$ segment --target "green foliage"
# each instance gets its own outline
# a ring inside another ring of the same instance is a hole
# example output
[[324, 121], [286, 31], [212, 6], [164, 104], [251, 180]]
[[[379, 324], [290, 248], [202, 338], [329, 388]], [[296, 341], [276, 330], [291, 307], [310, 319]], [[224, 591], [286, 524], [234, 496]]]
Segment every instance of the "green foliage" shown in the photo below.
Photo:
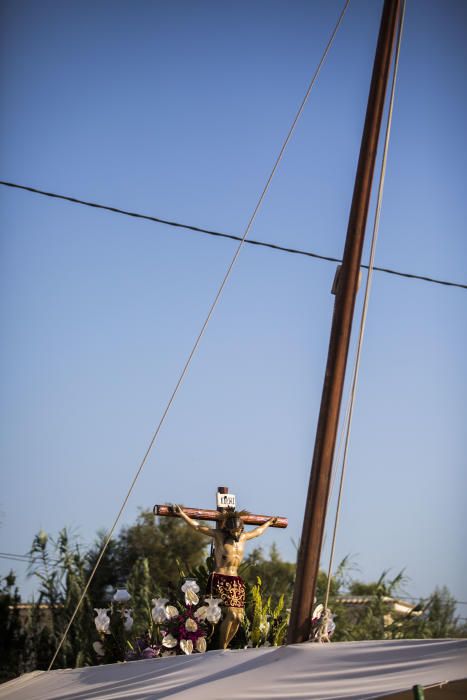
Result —
[[137, 559], [147, 558], [151, 578], [158, 586], [160, 590], [172, 592], [174, 582], [178, 580], [179, 570], [179, 563], [187, 570], [201, 565], [206, 555], [206, 538], [189, 528], [179, 518], [161, 518], [157, 525], [154, 516], [151, 511], [141, 511], [135, 524], [122, 530], [117, 541], [117, 554], [119, 574], [122, 580], [126, 581]]
[[259, 576], [256, 583], [251, 589], [247, 600], [246, 611], [246, 618], [244, 622], [244, 627], [247, 640], [249, 645], [255, 647], [266, 645], [278, 646], [284, 643], [288, 622], [288, 614], [284, 613], [284, 596], [281, 594], [275, 606], [272, 602], [272, 596], [264, 597], [263, 586], [262, 580]]
[[[174, 584], [178, 579], [179, 567], [195, 572], [194, 577], [207, 580], [207, 571], [202, 573], [202, 565], [205, 554], [205, 538], [175, 519], [164, 519], [157, 525], [151, 512], [142, 510], [135, 524], [122, 530], [119, 536], [111, 541], [100, 563], [95, 577], [81, 605], [53, 668], [67, 668], [93, 664], [98, 661], [92, 644], [97, 639], [93, 621], [95, 608], [109, 605], [109, 597], [118, 584], [127, 586], [132, 597], [131, 604], [135, 621], [134, 630], [144, 635], [151, 630], [151, 598], [164, 592], [170, 598], [176, 592]], [[99, 533], [95, 544], [86, 552], [82, 552], [77, 541], [64, 528], [55, 540], [42, 531], [34, 537], [30, 552], [31, 562], [28, 573], [38, 581], [38, 600], [29, 606], [28, 614], [20, 621], [18, 609], [19, 594], [13, 590], [14, 580], [10, 578], [6, 587], [0, 592], [0, 638], [4, 640], [5, 648], [1, 647], [0, 678], [6, 679], [30, 670], [47, 668], [81, 596], [90, 574], [101, 552], [107, 533]], [[124, 657], [121, 617], [113, 615], [112, 620], [113, 659]]]
[[[108, 603], [115, 589], [120, 582], [121, 570], [118, 553], [119, 549], [116, 539], [111, 539], [103, 555], [89, 588], [89, 596], [94, 607], [100, 607]], [[107, 534], [104, 530], [97, 533], [96, 541], [86, 554], [86, 579], [88, 579], [102, 551], [104, 544], [107, 539]]]
[[[180, 520], [168, 518], [157, 524], [151, 512], [142, 511], [134, 525], [125, 528], [110, 543], [97, 570], [97, 574], [78, 612], [54, 667], [59, 669], [99, 663], [93, 645], [98, 637], [94, 625], [94, 608], [110, 607], [110, 597], [117, 586], [126, 586], [131, 595], [130, 606], [134, 620], [132, 636], [154, 639], [154, 626], [151, 615], [151, 599], [161, 595], [182, 606], [179, 578], [194, 578], [198, 583], [202, 594], [206, 590], [208, 577], [214, 566], [212, 558], [206, 558], [205, 538], [187, 527]], [[30, 553], [31, 563], [29, 572], [38, 582], [38, 600], [25, 609], [20, 607], [20, 599], [13, 574], [6, 577], [0, 590], [0, 682], [30, 670], [47, 668], [79, 600], [106, 538], [105, 533], [99, 533], [95, 544], [84, 553], [76, 541], [64, 528], [55, 540], [42, 531], [34, 537]], [[329, 605], [337, 623], [333, 641], [373, 639], [458, 637], [467, 635], [466, 625], [460, 625], [456, 613], [456, 602], [446, 588], [436, 589], [428, 601], [421, 601], [413, 613], [402, 615], [394, 610], [394, 597], [403, 597], [404, 572], [392, 578], [385, 571], [375, 583], [363, 582], [350, 576], [350, 562], [346, 557], [331, 580]], [[267, 558], [261, 548], [252, 549], [238, 571], [245, 581], [247, 594], [246, 613], [242, 628], [233, 643], [237, 647], [283, 644], [286, 634], [296, 565], [283, 561], [274, 544]], [[128, 649], [128, 633], [123, 633], [123, 615], [112, 615], [111, 634], [105, 637], [107, 653], [104, 661], [123, 659]], [[324, 602], [328, 582], [325, 572], [319, 572], [317, 584], [317, 603]], [[348, 596], [359, 598], [356, 604], [349, 604]], [[215, 641], [215, 636], [207, 640], [211, 649]]]
[[393, 578], [389, 578], [388, 572], [384, 572], [376, 582], [349, 581], [347, 596], [361, 598], [361, 605], [345, 605], [339, 590], [330, 600], [330, 606], [335, 616], [336, 630], [333, 641], [347, 641], [377, 639], [429, 638], [462, 637], [465, 633], [465, 627], [460, 626], [456, 613], [456, 603], [446, 588], [436, 590], [426, 603], [421, 602], [405, 615], [396, 612], [394, 602], [397, 597], [403, 598], [403, 586], [406, 579], [402, 571]]
[[348, 641], [392, 638], [392, 628], [394, 621], [392, 617], [393, 602], [392, 597], [398, 593], [400, 586], [403, 581], [403, 572], [399, 573], [394, 579], [388, 579], [387, 572], [383, 572], [377, 582], [369, 583], [352, 580], [348, 582], [347, 597], [359, 602], [349, 604], [343, 599], [339, 586], [330, 599], [330, 607], [335, 617], [336, 629], [333, 639], [335, 641]]
[[106, 655], [102, 661], [109, 663], [113, 663], [117, 661], [121, 662], [125, 660], [125, 656], [128, 649], [128, 645], [127, 641], [128, 637], [124, 629], [123, 606], [113, 604], [110, 619], [110, 625], [109, 634], [104, 637]]
[[269, 557], [266, 558], [261, 547], [254, 548], [246, 557], [242, 566], [241, 573], [248, 587], [252, 588], [256, 585], [257, 579], [261, 579], [263, 588], [268, 591], [271, 596], [273, 605], [276, 605], [282, 595], [284, 598], [286, 608], [290, 607], [292, 598], [295, 575], [295, 564], [283, 561], [280, 556], [275, 543], [270, 547]]
[[2, 579], [4, 583], [0, 589], [0, 683], [11, 679], [23, 672], [24, 666], [22, 653], [26, 640], [26, 633], [24, 627], [21, 623], [19, 606], [21, 601], [18, 589], [15, 585], [16, 581], [14, 573], [11, 573]]
[[253, 647], [257, 647], [266, 640], [267, 624], [267, 616], [266, 611], [268, 605], [263, 603], [261, 592], [261, 580], [258, 576], [257, 580], [257, 584], [251, 588], [251, 598], [252, 602], [249, 607], [250, 607], [248, 616], [251, 621], [249, 640]]
[[[65, 529], [60, 532], [58, 540], [59, 564], [61, 569], [63, 586], [62, 596], [63, 602], [63, 612], [60, 616], [60, 634], [62, 636], [64, 624], [70, 620], [80, 600], [87, 581], [86, 570], [86, 557], [82, 555], [78, 544], [71, 542]], [[89, 623], [93, 613], [93, 607], [88, 593], [84, 598], [67, 636], [64, 646], [67, 666], [80, 667], [91, 664], [93, 660], [92, 645], [93, 638]]]
[[215, 562], [213, 557], [210, 554], [201, 565], [190, 568], [186, 572], [179, 562], [179, 574], [180, 578], [184, 579], [188, 578], [196, 580], [202, 593], [208, 590], [208, 580], [210, 575], [215, 569]]
[[363, 596], [367, 595], [386, 596], [394, 596], [400, 593], [402, 585], [405, 582], [404, 571], [399, 572], [394, 579], [388, 579], [388, 571], [384, 571], [376, 583], [365, 583], [358, 581], [352, 581], [349, 586], [349, 594]]
[[[33, 609], [29, 625], [30, 649], [30, 661], [34, 661], [35, 668], [43, 669], [47, 668], [80, 598], [86, 582], [86, 557], [81, 554], [78, 543], [71, 539], [65, 527], [60, 531], [57, 540], [50, 539], [42, 530], [34, 539], [30, 553], [31, 559], [29, 574], [40, 581], [38, 606]], [[93, 658], [92, 645], [92, 631], [88, 625], [92, 615], [92, 607], [89, 596], [85, 596], [57, 659], [56, 665], [60, 667], [77, 667], [90, 664]], [[40, 605], [47, 606], [45, 610]]]
[[426, 618], [425, 635], [430, 638], [456, 637], [465, 634], [465, 627], [459, 629], [459, 621], [456, 615], [456, 603], [446, 587], [441, 588], [437, 588], [430, 598], [426, 607]]
[[421, 614], [411, 617], [404, 621], [404, 629], [407, 638], [445, 638], [449, 637], [460, 638], [467, 636], [467, 626], [464, 622], [463, 626], [456, 614], [456, 601], [445, 586], [442, 588], [437, 588], [431, 596], [426, 602], [420, 602], [417, 608]]
[[154, 595], [154, 586], [150, 575], [148, 558], [143, 558], [136, 561], [128, 579], [127, 585], [127, 589], [132, 598], [130, 602], [134, 624], [133, 629], [137, 636], [151, 635], [153, 624], [151, 614], [151, 600]]

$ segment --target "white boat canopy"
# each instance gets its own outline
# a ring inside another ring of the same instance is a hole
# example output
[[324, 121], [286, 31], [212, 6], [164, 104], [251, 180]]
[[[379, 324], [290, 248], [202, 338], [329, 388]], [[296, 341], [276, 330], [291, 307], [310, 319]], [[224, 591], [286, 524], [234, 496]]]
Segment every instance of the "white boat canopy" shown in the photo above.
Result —
[[212, 700], [331, 699], [392, 697], [411, 698], [413, 685], [429, 686], [447, 683], [440, 691], [428, 691], [426, 698], [454, 698], [467, 697], [467, 640], [449, 640], [402, 640], [335, 643], [327, 644], [306, 643], [296, 645], [232, 651], [213, 651], [206, 653], [67, 670], [31, 673], [0, 686], [0, 699], [5, 700], [148, 700], [167, 698], [174, 700]]

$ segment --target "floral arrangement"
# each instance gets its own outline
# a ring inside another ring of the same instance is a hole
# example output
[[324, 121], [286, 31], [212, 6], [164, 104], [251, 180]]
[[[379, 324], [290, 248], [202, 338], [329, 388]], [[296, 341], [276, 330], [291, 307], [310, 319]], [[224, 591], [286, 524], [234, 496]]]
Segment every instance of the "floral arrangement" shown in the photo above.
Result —
[[334, 620], [334, 616], [329, 608], [324, 608], [323, 604], [319, 604], [315, 608], [312, 614], [311, 625], [311, 640], [318, 642], [330, 642], [336, 627]]
[[199, 587], [195, 580], [189, 579], [180, 588], [184, 595], [182, 601], [178, 606], [169, 604], [169, 599], [161, 597], [152, 599], [151, 618], [148, 623], [146, 632], [134, 640], [130, 639], [133, 625], [132, 610], [126, 606], [130, 596], [124, 589], [117, 590], [110, 608], [96, 608], [95, 626], [100, 638], [94, 644], [94, 649], [98, 657], [103, 661], [147, 659], [181, 654], [204, 653], [207, 649], [207, 645], [222, 614], [220, 606], [221, 600], [210, 596], [204, 597], [204, 603], [200, 606]]

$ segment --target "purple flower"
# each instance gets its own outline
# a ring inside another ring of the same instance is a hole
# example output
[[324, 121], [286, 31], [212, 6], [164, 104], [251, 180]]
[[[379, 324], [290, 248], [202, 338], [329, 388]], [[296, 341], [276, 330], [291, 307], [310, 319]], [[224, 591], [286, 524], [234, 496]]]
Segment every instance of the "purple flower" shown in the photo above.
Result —
[[154, 658], [158, 655], [157, 654], [156, 650], [151, 647], [147, 647], [143, 650], [141, 655], [143, 659], [149, 659]]
[[142, 653], [144, 649], [148, 646], [148, 642], [146, 639], [138, 638], [136, 642], [137, 650], [140, 654]]

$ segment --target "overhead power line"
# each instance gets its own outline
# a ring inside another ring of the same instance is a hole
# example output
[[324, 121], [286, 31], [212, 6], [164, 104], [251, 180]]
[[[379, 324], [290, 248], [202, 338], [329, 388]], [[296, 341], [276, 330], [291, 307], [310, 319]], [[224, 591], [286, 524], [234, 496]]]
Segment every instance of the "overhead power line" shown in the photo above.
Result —
[[6, 553], [0, 553], [0, 559], [2, 559], [14, 561], [24, 563], [29, 563], [32, 561], [30, 556], [26, 555], [21, 555]]
[[[428, 602], [432, 600], [433, 596], [434, 595], [422, 597], [416, 598], [418, 597], [410, 597], [403, 595], [402, 594], [401, 599], [409, 601], [424, 602]], [[462, 601], [449, 598], [450, 602], [454, 603], [458, 605], [467, 605], [467, 601]]]
[[[25, 191], [98, 209], [112, 212], [118, 214], [154, 222], [160, 224], [236, 241], [242, 241], [242, 237], [236, 235], [173, 221], [150, 215], [144, 214], [60, 194], [49, 192], [32, 187], [6, 181], [0, 181], [0, 185]], [[251, 239], [246, 239], [243, 243], [267, 248], [287, 253], [309, 257], [330, 262], [341, 263], [342, 259], [313, 252], [284, 246], [268, 242]], [[464, 289], [467, 289], [467, 284], [459, 283], [416, 274], [403, 272], [385, 267], [373, 266], [375, 271], [410, 279], [414, 279], [436, 284]], [[368, 265], [362, 264], [361, 268], [368, 269]]]

